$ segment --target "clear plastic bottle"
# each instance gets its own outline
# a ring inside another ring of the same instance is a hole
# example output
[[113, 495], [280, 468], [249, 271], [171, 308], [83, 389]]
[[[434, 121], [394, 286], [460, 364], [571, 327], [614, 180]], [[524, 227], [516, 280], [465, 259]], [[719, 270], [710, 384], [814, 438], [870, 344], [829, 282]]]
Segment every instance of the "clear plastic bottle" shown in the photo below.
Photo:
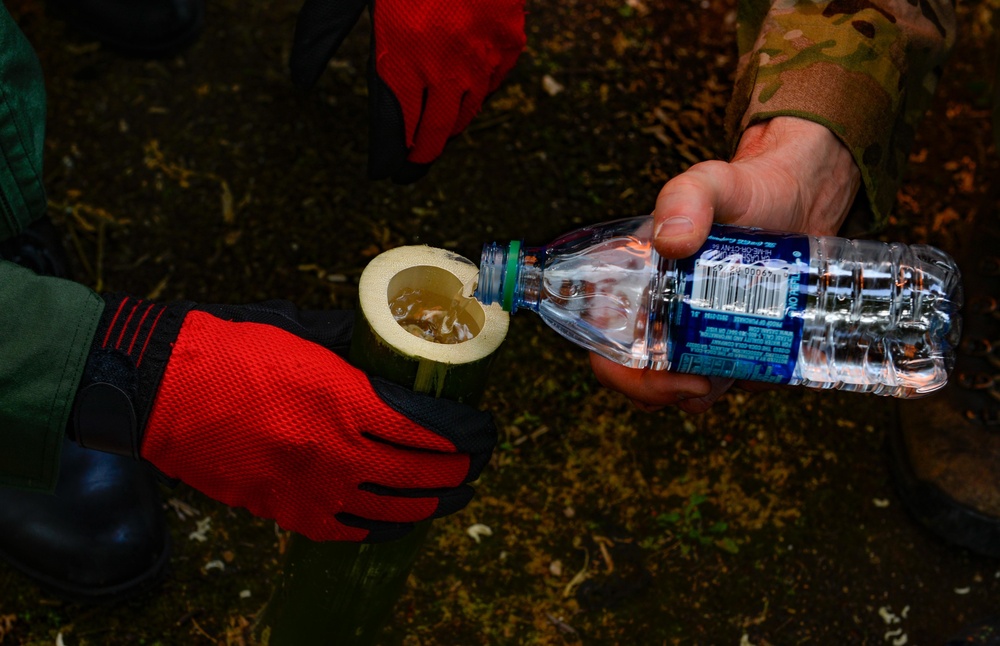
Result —
[[948, 255], [933, 247], [782, 233], [715, 224], [706, 244], [690, 258], [676, 261], [660, 257], [652, 247], [652, 216], [643, 216], [584, 227], [541, 247], [524, 247], [520, 241], [484, 245], [476, 297], [485, 304], [497, 302], [512, 313], [523, 307], [536, 312], [562, 336], [611, 360], [630, 367], [660, 369], [749, 380], [874, 393], [905, 398], [919, 397], [943, 387], [954, 362], [954, 350], [961, 332], [960, 310], [962, 297], [958, 267]]

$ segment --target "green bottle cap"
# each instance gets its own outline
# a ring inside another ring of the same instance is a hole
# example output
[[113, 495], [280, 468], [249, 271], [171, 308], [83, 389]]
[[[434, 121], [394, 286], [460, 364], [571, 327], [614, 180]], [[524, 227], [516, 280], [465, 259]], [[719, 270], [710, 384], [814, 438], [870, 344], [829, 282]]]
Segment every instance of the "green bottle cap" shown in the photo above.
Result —
[[507, 255], [507, 260], [503, 284], [502, 307], [504, 311], [511, 312], [513, 308], [513, 300], [517, 277], [518, 264], [521, 246], [521, 241], [517, 240], [513, 240], [509, 243]]

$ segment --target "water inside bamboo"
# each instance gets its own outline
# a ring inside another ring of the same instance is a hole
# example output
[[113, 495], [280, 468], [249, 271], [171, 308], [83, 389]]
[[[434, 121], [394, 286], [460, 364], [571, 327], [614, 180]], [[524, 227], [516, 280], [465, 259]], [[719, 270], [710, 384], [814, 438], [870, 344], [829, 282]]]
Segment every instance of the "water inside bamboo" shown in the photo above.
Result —
[[394, 318], [402, 327], [415, 336], [437, 343], [448, 344], [457, 344], [471, 339], [476, 335], [473, 331], [477, 326], [465, 309], [469, 300], [461, 290], [450, 298], [428, 290], [406, 287], [388, 303]]

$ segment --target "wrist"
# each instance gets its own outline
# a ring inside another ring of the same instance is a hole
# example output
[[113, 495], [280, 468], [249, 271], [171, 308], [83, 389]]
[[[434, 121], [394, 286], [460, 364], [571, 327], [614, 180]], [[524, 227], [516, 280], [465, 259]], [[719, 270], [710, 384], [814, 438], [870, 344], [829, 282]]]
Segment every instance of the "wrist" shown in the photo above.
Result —
[[84, 447], [139, 459], [144, 430], [163, 373], [179, 329], [193, 303], [182, 302], [164, 305], [121, 294], [104, 294], [105, 307], [91, 346], [75, 399], [69, 437]]

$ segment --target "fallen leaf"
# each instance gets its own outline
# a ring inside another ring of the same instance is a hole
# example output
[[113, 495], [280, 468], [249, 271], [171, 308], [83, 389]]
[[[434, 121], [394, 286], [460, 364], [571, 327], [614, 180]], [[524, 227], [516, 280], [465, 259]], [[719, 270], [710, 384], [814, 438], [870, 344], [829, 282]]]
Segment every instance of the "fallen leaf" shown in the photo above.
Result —
[[542, 79], [542, 87], [550, 96], [554, 96], [563, 91], [565, 87], [554, 79], [551, 75], [545, 75]]

